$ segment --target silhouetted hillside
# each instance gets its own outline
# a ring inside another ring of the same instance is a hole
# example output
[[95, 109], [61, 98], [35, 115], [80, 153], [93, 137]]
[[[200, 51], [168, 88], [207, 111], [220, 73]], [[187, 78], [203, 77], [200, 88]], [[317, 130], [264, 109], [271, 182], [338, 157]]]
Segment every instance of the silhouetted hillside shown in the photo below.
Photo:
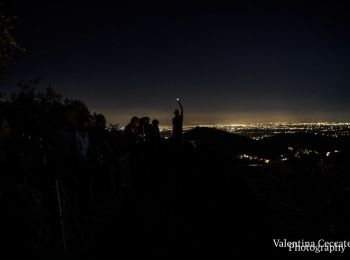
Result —
[[184, 138], [187, 140], [194, 141], [200, 147], [204, 149], [209, 149], [220, 153], [237, 154], [252, 151], [256, 149], [256, 141], [247, 137], [230, 133], [220, 130], [213, 128], [197, 127], [184, 134]]

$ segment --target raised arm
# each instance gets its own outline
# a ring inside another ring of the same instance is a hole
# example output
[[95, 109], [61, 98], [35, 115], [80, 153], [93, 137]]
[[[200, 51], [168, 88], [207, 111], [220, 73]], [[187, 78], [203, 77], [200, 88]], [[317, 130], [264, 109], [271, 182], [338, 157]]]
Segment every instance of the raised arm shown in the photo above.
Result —
[[181, 111], [181, 115], [183, 115], [183, 111], [184, 113], [183, 107], [180, 101], [177, 101], [180, 107]]

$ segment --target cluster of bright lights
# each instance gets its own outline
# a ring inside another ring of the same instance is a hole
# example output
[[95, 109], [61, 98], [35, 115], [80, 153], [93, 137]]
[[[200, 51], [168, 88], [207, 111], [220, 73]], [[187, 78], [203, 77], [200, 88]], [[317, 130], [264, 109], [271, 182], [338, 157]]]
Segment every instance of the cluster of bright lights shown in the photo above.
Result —
[[[342, 151], [337, 150], [324, 152], [320, 152], [315, 150], [305, 149], [295, 149], [292, 147], [288, 147], [289, 152], [293, 152], [293, 157], [300, 159], [301, 158], [307, 156], [317, 156], [321, 157], [326, 156], [324, 157], [329, 157], [333, 154], [341, 152]], [[288, 156], [286, 155], [281, 155], [281, 158], [287, 158], [288, 160]]]
[[[252, 138], [256, 140], [260, 140], [266, 138], [279, 134], [311, 133], [316, 135], [320, 135], [329, 136], [336, 138], [340, 136], [345, 136], [350, 135], [350, 123], [346, 122], [342, 123], [332, 122], [269, 122], [265, 123], [241, 123], [219, 124], [206, 124], [196, 125], [199, 127], [215, 128], [215, 129], [227, 131], [228, 132], [246, 136]], [[162, 126], [161, 131], [165, 133], [171, 133], [172, 129], [170, 126]], [[184, 132], [189, 131], [197, 126], [188, 125], [184, 127]]]
[[[274, 160], [264, 158], [254, 155], [245, 154], [241, 154], [237, 157], [242, 160], [249, 161], [249, 166], [265, 166], [269, 164], [273, 163], [285, 162], [292, 158], [297, 159], [306, 158], [304, 157], [313, 156], [317, 156], [320, 158], [329, 157], [333, 154], [341, 152], [340, 150], [329, 151], [325, 153], [322, 153], [315, 150], [305, 149], [296, 149], [292, 147], [288, 147], [289, 155], [285, 155], [285, 154], [280, 155], [280, 159]], [[253, 163], [250, 162], [255, 162]]]
[[318, 152], [314, 150], [305, 149], [301, 149], [297, 151], [294, 156], [297, 158], [302, 158], [300, 157], [307, 155], [305, 156], [315, 155], [319, 155], [319, 152]]
[[[335, 138], [343, 136], [350, 136], [350, 123], [344, 122], [345, 123], [327, 122], [308, 122], [304, 123], [298, 122], [268, 122], [266, 123], [249, 123], [213, 124], [187, 125], [183, 127], [184, 132], [189, 131], [196, 127], [201, 127], [212, 128], [232, 133], [249, 137], [253, 139], [258, 140], [271, 137], [278, 134], [286, 134], [305, 133], [309, 133], [317, 135], [329, 136]], [[160, 126], [160, 131], [165, 138], [171, 136], [172, 130], [172, 126]], [[118, 130], [122, 130], [125, 128], [117, 126]], [[115, 126], [109, 128], [111, 129], [115, 129]]]
[[241, 154], [240, 156], [239, 154], [239, 159], [259, 162], [263, 163], [268, 164], [271, 162], [270, 159], [263, 158], [259, 158], [261, 157], [245, 154]]

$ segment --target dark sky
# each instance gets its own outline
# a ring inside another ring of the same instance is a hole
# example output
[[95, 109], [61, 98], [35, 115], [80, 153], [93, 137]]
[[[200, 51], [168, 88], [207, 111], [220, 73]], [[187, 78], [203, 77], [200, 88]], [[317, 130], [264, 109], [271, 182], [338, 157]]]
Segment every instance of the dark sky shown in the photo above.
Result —
[[44, 2], [11, 0], [4, 3], [8, 13], [19, 16], [14, 33], [16, 37], [28, 51], [18, 56], [17, 62], [8, 75], [7, 89], [14, 88], [16, 82], [28, 79], [41, 78], [44, 85], [50, 84], [62, 95], [82, 99], [92, 111], [104, 113], [110, 121], [125, 124], [132, 115], [158, 117], [163, 125], [169, 124], [176, 104], [175, 97], [181, 97], [185, 108], [187, 124], [218, 122], [254, 122], [282, 120], [313, 120], [350, 121], [350, 105], [348, 101], [350, 96], [350, 27], [349, 8], [341, 1], [221, 1], [165, 1], [161, 4], [150, 1], [83, 1], [48, 1]]

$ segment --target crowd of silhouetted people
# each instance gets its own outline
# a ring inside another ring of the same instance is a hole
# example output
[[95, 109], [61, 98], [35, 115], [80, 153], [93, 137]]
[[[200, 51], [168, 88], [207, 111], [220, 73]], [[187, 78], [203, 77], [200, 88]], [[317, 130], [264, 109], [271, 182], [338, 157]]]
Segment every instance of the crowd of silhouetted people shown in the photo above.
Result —
[[[161, 135], [159, 120], [146, 117], [133, 117], [124, 129], [108, 129], [105, 117], [101, 114], [77, 113], [68, 109], [63, 109], [57, 116], [56, 120], [57, 124], [44, 136], [22, 133], [11, 126], [11, 118], [1, 111], [0, 120], [0, 189], [1, 203], [5, 206], [4, 211], [8, 213], [4, 221], [24, 221], [21, 217], [15, 220], [11, 216], [16, 209], [25, 218], [31, 214], [26, 207], [22, 209], [13, 206], [15, 198], [35, 204], [40, 208], [36, 211], [46, 212], [47, 216], [46, 222], [53, 222], [48, 218], [64, 218], [64, 214], [74, 215], [77, 222], [82, 221], [87, 218], [97, 219], [97, 212], [101, 206], [117, 196], [120, 191], [132, 189], [135, 175], [140, 174], [140, 164], [145, 163], [145, 158], [156, 151], [166, 142], [181, 142], [183, 113], [180, 101], [181, 113], [176, 109], [173, 121], [173, 136], [166, 141]], [[35, 225], [31, 225], [29, 233], [36, 233]], [[34, 240], [25, 242], [33, 248]], [[46, 206], [50, 209], [39, 209]], [[39, 227], [43, 223], [37, 223]], [[59, 236], [63, 235], [59, 232]]]

